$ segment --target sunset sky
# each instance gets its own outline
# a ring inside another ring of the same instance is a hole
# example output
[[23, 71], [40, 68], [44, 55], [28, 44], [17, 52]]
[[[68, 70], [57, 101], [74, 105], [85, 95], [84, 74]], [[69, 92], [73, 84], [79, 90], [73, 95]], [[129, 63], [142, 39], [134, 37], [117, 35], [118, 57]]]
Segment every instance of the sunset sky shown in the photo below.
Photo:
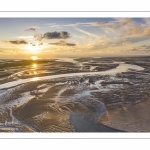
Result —
[[29, 58], [35, 56], [42, 58], [68, 57], [105, 56], [113, 56], [142, 55], [150, 55], [150, 19], [146, 18], [0, 18], [0, 58]]

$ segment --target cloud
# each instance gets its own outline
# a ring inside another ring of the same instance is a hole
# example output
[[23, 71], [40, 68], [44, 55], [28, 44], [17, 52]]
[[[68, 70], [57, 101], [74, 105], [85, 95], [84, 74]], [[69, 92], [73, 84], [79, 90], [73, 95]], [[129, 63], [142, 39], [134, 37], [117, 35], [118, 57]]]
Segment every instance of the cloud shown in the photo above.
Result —
[[3, 54], [9, 54], [10, 57], [10, 54], [18, 54], [24, 52], [23, 50], [16, 48], [10, 48], [0, 47], [0, 53]]
[[46, 25], [49, 27], [54, 28], [59, 28], [61, 26], [55, 23], [50, 23]]
[[36, 41], [41, 41], [43, 39], [43, 35], [41, 34], [34, 34], [34, 37]]
[[14, 41], [6, 41], [7, 43], [16, 44], [28, 44], [28, 42], [24, 40], [16, 40]]
[[129, 19], [122, 19], [122, 26], [129, 24], [132, 20], [132, 18], [127, 18]]
[[132, 43], [129, 41], [125, 41], [120, 45], [124, 46]]
[[[143, 20], [143, 22], [137, 22], [137, 21], [130, 18], [126, 19], [116, 19], [116, 22], [114, 21], [109, 22], [108, 25], [102, 27], [101, 30], [105, 33], [107, 37], [110, 37], [110, 39], [112, 42], [116, 42], [117, 45], [125, 45], [133, 43], [141, 42], [144, 41], [149, 40], [150, 36], [150, 20]], [[115, 39], [117, 40], [114, 40]]]
[[66, 43], [66, 42], [62, 40], [63, 41], [60, 41], [56, 43], [48, 43], [56, 46], [76, 46], [76, 44], [70, 43]]
[[143, 32], [146, 36], [147, 35], [150, 34], [150, 27], [146, 28], [145, 28]]
[[142, 29], [138, 27], [134, 27], [136, 28], [129, 29], [128, 34], [131, 35], [140, 34], [142, 30]]
[[43, 45], [43, 43], [38, 43], [39, 46]]
[[35, 39], [34, 38], [34, 36], [20, 36], [16, 38], [22, 39], [31, 40]]
[[111, 21], [107, 23], [107, 26], [108, 28], [117, 29], [127, 25], [132, 22], [132, 18], [124, 19], [120, 18], [122, 19], [116, 19], [116, 21]]
[[62, 31], [58, 32], [56, 31], [54, 32], [47, 32], [44, 34], [39, 34], [41, 33], [34, 34], [34, 37], [35, 41], [42, 41], [42, 39], [66, 39], [72, 37], [69, 35], [71, 34], [66, 31]]
[[31, 46], [36, 46], [36, 45], [40, 46], [44, 44], [42, 42], [40, 43], [29, 43], [33, 45]]
[[46, 32], [43, 36], [42, 38], [49, 39], [66, 39], [72, 37], [69, 35], [71, 34], [66, 31], [62, 31], [58, 32], [56, 31], [54, 32]]
[[56, 28], [61, 27], [58, 25], [49, 25], [49, 27]]
[[76, 27], [74, 27], [74, 29], [89, 36], [95, 37], [97, 38], [99, 37], [95, 35], [84, 30], [80, 29]]
[[114, 35], [122, 37], [135, 35], [142, 36], [146, 36], [150, 34], [150, 20], [146, 19], [143, 19], [144, 23], [142, 22], [135, 22], [137, 21], [130, 19], [132, 18], [127, 18], [129, 19], [116, 19], [116, 22], [110, 22], [107, 24], [109, 25], [102, 28], [107, 34], [109, 34], [113, 33]]
[[105, 22], [81, 22], [73, 24], [68, 24], [64, 26], [70, 26], [74, 27], [79, 26], [100, 26], [98, 27], [106, 26], [110, 28], [112, 28], [116, 29], [120, 27], [124, 26], [128, 24], [132, 21], [132, 18], [129, 18], [125, 19], [117, 19], [113, 21]]
[[80, 25], [83, 26], [102, 26], [108, 23], [109, 22], [83, 22], [85, 23], [80, 23], [70, 24], [64, 25], [67, 26], [71, 26], [75, 27]]
[[54, 28], [55, 26], [55, 28], [59, 28], [61, 26], [55, 23], [48, 23], [44, 25], [46, 25], [46, 26]]
[[31, 28], [24, 30], [27, 31], [31, 31], [35, 32], [36, 30], [36, 28], [31, 27]]
[[135, 46], [130, 49], [130, 51], [137, 52], [150, 52], [150, 45], [138, 45], [140, 46]]
[[131, 43], [135, 43], [149, 40], [150, 38], [150, 34], [148, 35], [139, 34], [137, 35], [132, 35], [123, 37], [124, 41], [130, 41]]

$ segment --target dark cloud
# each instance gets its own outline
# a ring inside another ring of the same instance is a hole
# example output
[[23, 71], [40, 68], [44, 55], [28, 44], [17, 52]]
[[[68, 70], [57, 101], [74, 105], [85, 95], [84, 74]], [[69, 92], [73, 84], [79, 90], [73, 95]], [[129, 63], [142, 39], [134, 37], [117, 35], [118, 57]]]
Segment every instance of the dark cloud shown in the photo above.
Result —
[[66, 32], [68, 31], [63, 31], [59, 32], [55, 31], [56, 32], [48, 32], [43, 35], [43, 38], [48, 39], [65, 39], [70, 38], [70, 33]]
[[26, 31], [34, 31], [35, 33], [36, 29], [34, 28], [30, 28], [25, 30]]
[[28, 42], [24, 40], [15, 40], [13, 41], [6, 41], [7, 43], [16, 44], [28, 44]]
[[70, 43], [66, 43], [66, 42], [62, 40], [63, 41], [60, 41], [56, 43], [48, 43], [50, 44], [58, 46], [76, 46], [76, 44]]
[[39, 46], [44, 44], [42, 43], [38, 43]]
[[41, 34], [35, 34], [34, 37], [36, 41], [41, 41], [43, 39], [43, 35]]
[[33, 43], [29, 43], [33, 45], [31, 46], [35, 46], [37, 44]]
[[[36, 46], [36, 43], [29, 43], [33, 45], [31, 46]], [[38, 43], [38, 47], [39, 46], [43, 45], [43, 43]]]
[[66, 39], [72, 36], [69, 35], [71, 34], [66, 31], [62, 31], [60, 32], [54, 31], [56, 32], [47, 32], [44, 34], [43, 35], [39, 33], [38, 34], [34, 34], [35, 41], [42, 41], [42, 39]]

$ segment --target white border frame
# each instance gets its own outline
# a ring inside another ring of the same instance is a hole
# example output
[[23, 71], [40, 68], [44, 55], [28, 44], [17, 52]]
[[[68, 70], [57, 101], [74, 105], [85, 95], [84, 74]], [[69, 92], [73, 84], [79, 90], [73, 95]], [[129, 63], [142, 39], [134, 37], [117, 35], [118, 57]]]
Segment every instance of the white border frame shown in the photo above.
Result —
[[[127, 18], [131, 17], [138, 18], [150, 18], [150, 12], [121, 12], [123, 11], [113, 12], [108, 11], [102, 12], [98, 11], [96, 12], [92, 11], [84, 12], [86, 11], [80, 12], [69, 12], [71, 11], [60, 12], [62, 11], [56, 12], [57, 11], [49, 12], [40, 11], [36, 12], [25, 12], [21, 11], [16, 12], [2, 11], [4, 12], [0, 12], [0, 18], [46, 18], [83, 18], [81, 17], [88, 18], [113, 18], [111, 17], [118, 18]], [[123, 133], [111, 133], [105, 132], [87, 133], [83, 132], [85, 133], [36, 133], [38, 134], [34, 133], [1, 133], [0, 135], [0, 139], [150, 139], [150, 133], [146, 132], [147, 133], [135, 133], [137, 132], [131, 133], [132, 132], [128, 133], [129, 132]]]
[[113, 12], [109, 11], [87, 11], [89, 12], [83, 11], [78, 12], [72, 11], [62, 11], [64, 12], [58, 11], [47, 11], [29, 12], [21, 11], [11, 12], [1, 11], [0, 14], [0, 18], [30, 18], [34, 17], [35, 18], [41, 18], [39, 17], [46, 18], [63, 18], [61, 17], [68, 18], [81, 18], [83, 17], [88, 18], [92, 17], [93, 18], [127, 18], [131, 17], [138, 18], [150, 18], [150, 11], [145, 12], [143, 11], [139, 12], [133, 11], [134, 12], [118, 11]]

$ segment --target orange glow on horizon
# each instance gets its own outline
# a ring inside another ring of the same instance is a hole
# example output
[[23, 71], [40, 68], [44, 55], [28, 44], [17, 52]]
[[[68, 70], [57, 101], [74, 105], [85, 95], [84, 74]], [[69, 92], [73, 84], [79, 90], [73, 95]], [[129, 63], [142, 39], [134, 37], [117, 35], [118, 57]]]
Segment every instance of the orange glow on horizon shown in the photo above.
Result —
[[37, 60], [39, 58], [36, 56], [32, 56], [31, 59], [33, 60]]

